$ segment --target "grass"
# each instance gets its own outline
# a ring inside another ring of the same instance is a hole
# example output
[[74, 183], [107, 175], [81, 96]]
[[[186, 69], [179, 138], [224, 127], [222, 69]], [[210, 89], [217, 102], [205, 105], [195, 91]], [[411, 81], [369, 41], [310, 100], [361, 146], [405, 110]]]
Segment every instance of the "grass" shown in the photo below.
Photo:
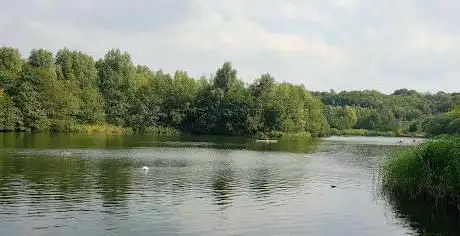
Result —
[[73, 133], [98, 134], [102, 133], [107, 134], [131, 134], [136, 133], [140, 134], [161, 135], [179, 135], [180, 133], [178, 130], [170, 127], [156, 126], [148, 127], [140, 131], [134, 131], [130, 128], [125, 128], [117, 126], [109, 125], [105, 125], [72, 125], [68, 131], [66, 132]]
[[427, 141], [421, 144], [393, 154], [385, 163], [382, 169], [382, 182], [384, 191], [397, 192], [416, 199], [427, 199], [432, 201], [437, 205], [451, 206], [458, 207], [460, 204], [460, 137], [453, 137], [449, 136]]
[[[162, 135], [179, 135], [180, 131], [174, 128], [169, 127], [157, 126], [147, 127], [141, 130], [135, 130], [128, 128], [107, 124], [71, 124], [69, 125], [53, 125], [52, 127], [44, 129], [34, 131], [34, 132], [43, 133], [51, 132], [52, 133], [64, 133], [87, 134], [101, 134], [122, 135], [138, 133], [136, 134]], [[10, 131], [23, 132], [31, 132], [31, 130], [12, 130]], [[4, 130], [0, 129], [0, 132], [5, 132], [11, 130]]]
[[345, 130], [331, 129], [331, 134], [333, 135], [354, 136], [368, 136], [373, 137], [371, 136], [397, 137], [423, 137], [424, 135], [420, 133], [405, 133], [390, 131], [379, 131], [375, 130], [359, 129], [347, 129]]
[[151, 127], [148, 127], [144, 130], [138, 133], [144, 134], [159, 135], [167, 135], [165, 136], [172, 135], [180, 135], [180, 131], [174, 128], [161, 126], [155, 126]]
[[334, 135], [354, 136], [386, 136], [393, 137], [397, 136], [395, 132], [391, 131], [380, 131], [361, 129], [349, 129], [343, 130], [331, 129], [331, 134]]
[[290, 133], [278, 131], [269, 131], [271, 132], [264, 133], [260, 132], [256, 134], [255, 133], [255, 138], [260, 139], [281, 138], [310, 138], [312, 137], [311, 133], [307, 132], [294, 132]]
[[100, 125], [75, 124], [77, 125], [72, 125], [65, 131], [64, 132], [72, 133], [91, 134], [126, 134], [131, 132], [130, 130], [120, 127], [106, 124]]

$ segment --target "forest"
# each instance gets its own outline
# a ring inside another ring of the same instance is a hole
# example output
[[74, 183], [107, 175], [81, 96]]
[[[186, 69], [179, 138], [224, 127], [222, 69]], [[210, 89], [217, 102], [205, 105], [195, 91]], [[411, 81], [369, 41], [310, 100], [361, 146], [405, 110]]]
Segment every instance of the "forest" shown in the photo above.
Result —
[[263, 73], [251, 83], [245, 83], [230, 62], [225, 62], [209, 77], [193, 78], [185, 71], [178, 70], [172, 75], [159, 70], [152, 70], [144, 65], [134, 65], [129, 54], [118, 49], [111, 49], [101, 58], [96, 60], [83, 52], [63, 48], [56, 53], [43, 49], [33, 49], [27, 58], [23, 58], [18, 49], [9, 47], [0, 47], [0, 131], [63, 132], [124, 132], [162, 134], [193, 134], [261, 136], [300, 136], [317, 137], [335, 134], [354, 135], [421, 135], [460, 134], [460, 93], [421, 93], [413, 90], [399, 89], [390, 94], [385, 94], [375, 90], [330, 92], [309, 91], [305, 86], [276, 81], [269, 73]]

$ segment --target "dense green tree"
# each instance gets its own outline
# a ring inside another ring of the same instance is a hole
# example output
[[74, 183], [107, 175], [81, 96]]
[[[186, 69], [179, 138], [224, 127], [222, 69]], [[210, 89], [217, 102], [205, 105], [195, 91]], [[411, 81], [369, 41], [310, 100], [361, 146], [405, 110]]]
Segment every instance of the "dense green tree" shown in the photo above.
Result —
[[183, 124], [186, 119], [187, 115], [191, 112], [192, 104], [196, 97], [200, 89], [200, 84], [191, 77], [184, 71], [176, 71], [168, 87], [167, 93], [165, 95], [165, 99], [163, 107], [165, 108], [167, 116], [167, 120], [165, 125], [171, 126], [176, 128], [180, 128]]
[[135, 98], [135, 68], [128, 53], [123, 53], [118, 49], [111, 49], [104, 57], [104, 58], [97, 61], [96, 66], [99, 78], [98, 85], [105, 102], [105, 108], [106, 120], [111, 124], [121, 126], [127, 126], [126, 120], [130, 107], [130, 103], [134, 102]]
[[375, 130], [379, 127], [381, 123], [381, 119], [379, 114], [376, 109], [370, 108], [364, 108], [358, 107], [357, 109], [356, 107], [357, 121], [355, 127], [359, 129]]
[[4, 91], [0, 89], [0, 131], [12, 131], [16, 129], [17, 127], [21, 127], [22, 126], [19, 111], [14, 105], [14, 104], [11, 98]]
[[326, 106], [325, 109], [325, 114], [328, 121], [328, 122], [332, 128], [335, 128], [341, 130], [349, 129], [353, 128], [356, 124], [358, 120], [357, 114], [353, 108], [349, 106], [342, 107]]
[[[403, 131], [409, 131], [411, 124], [419, 124], [423, 121], [447, 112], [452, 110], [454, 106], [454, 94], [439, 92], [435, 94], [423, 94], [414, 90], [400, 89], [389, 95], [370, 90], [358, 91], [343, 91], [337, 94], [335, 91], [325, 92], [315, 92], [315, 95], [320, 97], [326, 106], [351, 106], [355, 109], [357, 116], [357, 121], [354, 128], [384, 131], [393, 131], [398, 132]], [[413, 130], [417, 127], [417, 132], [426, 131], [419, 125], [414, 125], [411, 130]]]
[[237, 78], [237, 72], [229, 62], [225, 62], [217, 71], [215, 76], [210, 82], [205, 84], [197, 94], [197, 98], [195, 102], [196, 110], [192, 113], [192, 117], [190, 126], [193, 127], [193, 132], [202, 132], [209, 134], [234, 135], [241, 135], [247, 133], [247, 124], [251, 106], [250, 95], [243, 82]]
[[92, 125], [97, 124], [107, 124], [129, 128], [137, 132], [149, 132], [153, 130], [168, 129], [180, 130], [185, 133], [232, 135], [248, 135], [261, 134], [278, 135], [286, 133], [304, 133], [319, 137], [328, 134], [331, 127], [340, 130], [356, 128], [382, 131], [405, 132], [425, 132], [431, 135], [446, 133], [458, 134], [460, 121], [460, 94], [439, 92], [434, 94], [422, 93], [404, 88], [387, 95], [374, 90], [330, 92], [310, 92], [304, 86], [278, 82], [267, 72], [248, 85], [238, 78], [238, 73], [230, 62], [224, 62], [214, 76], [194, 79], [184, 71], [176, 71], [173, 75], [160, 70], [154, 71], [143, 65], [134, 65], [129, 54], [118, 49], [110, 49], [104, 57], [95, 62], [93, 58], [82, 52], [61, 48], [54, 57], [52, 52], [42, 49], [32, 50], [28, 58], [24, 60], [16, 48], [0, 47], [0, 130], [6, 131], [27, 129], [64, 131], [71, 130], [74, 124]]
[[58, 50], [56, 57], [57, 75], [60, 80], [67, 85], [69, 89], [76, 98], [75, 103], [79, 106], [76, 118], [79, 123], [97, 124], [101, 124], [105, 122], [104, 101], [97, 86], [98, 80], [97, 69], [96, 69], [94, 60], [89, 56], [81, 52], [75, 51], [71, 51], [67, 49]]
[[18, 50], [13, 48], [5, 47], [1, 47], [0, 50], [0, 88], [8, 91], [17, 85], [17, 81], [21, 75], [22, 68], [24, 63]]
[[78, 107], [77, 99], [72, 95], [71, 88], [64, 82], [57, 81], [56, 68], [54, 62], [54, 58], [52, 53], [43, 49], [32, 50], [17, 87], [14, 93], [16, 102], [23, 115], [25, 126], [33, 130], [47, 129], [60, 130], [68, 128], [74, 122], [74, 118], [77, 113]]

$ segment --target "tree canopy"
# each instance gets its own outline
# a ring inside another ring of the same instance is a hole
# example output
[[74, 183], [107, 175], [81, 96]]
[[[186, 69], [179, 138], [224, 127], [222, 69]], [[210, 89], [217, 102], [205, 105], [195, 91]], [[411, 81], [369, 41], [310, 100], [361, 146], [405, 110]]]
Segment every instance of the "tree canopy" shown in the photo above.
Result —
[[118, 49], [111, 49], [98, 61], [83, 52], [63, 48], [54, 53], [43, 49], [35, 49], [24, 59], [16, 48], [0, 47], [0, 130], [69, 131], [76, 125], [113, 125], [139, 132], [146, 132], [163, 127], [178, 130], [184, 133], [232, 135], [281, 134], [300, 133], [316, 136], [328, 135], [330, 130], [361, 129], [402, 132], [458, 133], [460, 124], [460, 105], [458, 95], [441, 92], [434, 94], [423, 94], [414, 90], [400, 89], [389, 95], [374, 90], [331, 92], [310, 92], [302, 85], [278, 82], [268, 73], [263, 73], [251, 83], [244, 83], [231, 62], [225, 62], [216, 69], [214, 77], [192, 78], [187, 72], [178, 70], [172, 75], [159, 70], [154, 71], [144, 65], [134, 65], [129, 54]]

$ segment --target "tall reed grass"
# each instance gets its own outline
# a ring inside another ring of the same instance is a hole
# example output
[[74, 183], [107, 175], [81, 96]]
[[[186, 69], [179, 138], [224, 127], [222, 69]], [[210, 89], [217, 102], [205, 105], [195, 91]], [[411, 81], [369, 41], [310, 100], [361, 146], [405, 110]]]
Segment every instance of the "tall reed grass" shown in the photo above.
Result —
[[67, 129], [63, 131], [65, 132], [71, 133], [92, 134], [127, 134], [131, 133], [131, 131], [122, 127], [111, 125], [106, 124], [98, 125], [78, 124], [74, 125], [72, 125]]
[[305, 131], [303, 132], [294, 132], [288, 133], [290, 132], [274, 131], [269, 131], [271, 132], [264, 133], [260, 132], [255, 134], [254, 137], [258, 139], [262, 139], [279, 138], [310, 138], [312, 137], [311, 133]]
[[453, 137], [449, 136], [431, 140], [405, 150], [394, 153], [384, 164], [381, 174], [383, 187], [385, 191], [398, 192], [398, 194], [404, 194], [412, 198], [432, 200], [436, 205], [442, 204], [451, 206], [460, 207], [460, 137]]

